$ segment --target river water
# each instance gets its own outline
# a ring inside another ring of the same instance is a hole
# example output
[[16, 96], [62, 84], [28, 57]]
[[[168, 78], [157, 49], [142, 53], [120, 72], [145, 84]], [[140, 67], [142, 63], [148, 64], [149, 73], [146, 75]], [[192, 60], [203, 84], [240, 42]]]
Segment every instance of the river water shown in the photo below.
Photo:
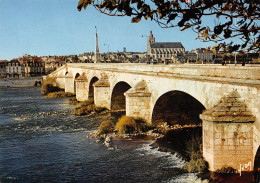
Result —
[[151, 142], [147, 141], [140, 143], [129, 142], [129, 148], [107, 148], [100, 142], [96, 142], [96, 139], [88, 138], [85, 135], [98, 128], [94, 124], [98, 117], [75, 116], [73, 113], [75, 106], [69, 103], [68, 99], [45, 98], [41, 95], [40, 88], [30, 87], [25, 88], [0, 88], [0, 183], [11, 182], [27, 183], [34, 182], [135, 182], [194, 182], [197, 177], [193, 174], [184, 173], [181, 169], [184, 163], [181, 159], [169, 153], [161, 152], [150, 147]]

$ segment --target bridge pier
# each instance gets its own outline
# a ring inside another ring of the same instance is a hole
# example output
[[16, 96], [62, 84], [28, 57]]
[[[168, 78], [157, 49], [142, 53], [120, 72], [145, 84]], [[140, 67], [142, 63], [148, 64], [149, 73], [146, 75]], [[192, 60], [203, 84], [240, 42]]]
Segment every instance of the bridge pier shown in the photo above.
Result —
[[74, 77], [72, 73], [67, 73], [65, 76], [65, 92], [74, 93], [75, 93], [74, 88]]
[[106, 79], [102, 79], [102, 78], [93, 84], [94, 88], [94, 102], [95, 106], [102, 107], [104, 107], [110, 110], [111, 108], [111, 103], [110, 98], [111, 100], [110, 91], [110, 84], [108, 80]]
[[65, 76], [64, 72], [61, 72], [57, 77], [57, 81], [59, 89], [60, 88], [65, 89], [65, 77], [63, 76]]
[[87, 101], [88, 99], [89, 88], [88, 85], [88, 81], [85, 75], [84, 74], [75, 79], [76, 85], [76, 99], [79, 101]]
[[209, 166], [210, 170], [215, 171], [224, 167], [232, 167], [240, 171], [252, 171], [254, 166], [253, 145], [253, 125], [255, 118], [241, 99], [237, 92], [235, 91], [226, 97], [223, 97], [221, 101], [215, 106], [211, 109], [206, 110], [199, 116], [203, 121], [203, 155], [205, 159], [209, 162]]
[[145, 82], [143, 81], [139, 83], [133, 88], [132, 88], [126, 92], [125, 93], [124, 95], [126, 96], [126, 115], [139, 118], [137, 117], [143, 118], [149, 124], [151, 124], [151, 108], [150, 104], [151, 100], [151, 94], [148, 90]]

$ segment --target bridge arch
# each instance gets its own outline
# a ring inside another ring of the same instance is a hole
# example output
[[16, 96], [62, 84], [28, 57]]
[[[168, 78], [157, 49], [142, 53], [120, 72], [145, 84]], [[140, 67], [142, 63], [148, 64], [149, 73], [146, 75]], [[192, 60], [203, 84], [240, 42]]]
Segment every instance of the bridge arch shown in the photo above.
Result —
[[254, 173], [255, 175], [254, 174], [255, 182], [259, 182], [260, 180], [260, 147], [259, 145], [255, 156], [254, 163]]
[[125, 97], [124, 93], [132, 87], [126, 82], [122, 81], [119, 82], [114, 85], [111, 96], [111, 109], [114, 110], [120, 110], [124, 109], [125, 110], [126, 108]]
[[76, 95], [76, 79], [81, 75], [78, 73], [76, 73], [74, 77], [74, 92]]
[[199, 116], [205, 108], [199, 101], [189, 94], [182, 91], [177, 90], [173, 90], [165, 93], [158, 98], [152, 110], [152, 124], [157, 124], [162, 122], [166, 122], [171, 125], [178, 124], [182, 125], [187, 124], [201, 124], [201, 120]]
[[88, 93], [89, 92], [88, 94], [89, 98], [88, 96], [89, 101], [94, 102], [94, 85], [93, 84], [99, 80], [99, 78], [95, 76], [94, 75], [90, 81], [89, 85], [89, 89]]

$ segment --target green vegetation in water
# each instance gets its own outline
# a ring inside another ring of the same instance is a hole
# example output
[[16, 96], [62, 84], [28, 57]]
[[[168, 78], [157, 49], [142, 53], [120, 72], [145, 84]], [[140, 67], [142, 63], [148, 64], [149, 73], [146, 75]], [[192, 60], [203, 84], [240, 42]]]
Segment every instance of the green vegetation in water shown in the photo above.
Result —
[[80, 107], [77, 107], [75, 110], [75, 115], [79, 116], [84, 115], [88, 115], [93, 112], [98, 114], [99, 113], [100, 113], [107, 110], [107, 108], [95, 106], [95, 104], [91, 103], [87, 104], [85, 104]]
[[114, 130], [114, 125], [115, 125], [112, 120], [106, 120], [102, 122], [99, 127], [98, 133], [99, 135], [113, 133], [115, 129]]
[[127, 116], [121, 116], [118, 121], [110, 120], [106, 120], [102, 122], [97, 133], [98, 136], [105, 134], [105, 135], [115, 133], [122, 135], [125, 134], [136, 134], [146, 132], [152, 128], [151, 126], [147, 125], [148, 124], [144, 120], [140, 118], [136, 118]]
[[77, 100], [76, 97], [73, 97], [69, 99], [69, 103], [72, 104], [77, 104], [81, 102]]
[[102, 122], [97, 133], [97, 136], [100, 136], [109, 134], [116, 133], [120, 135], [129, 134], [140, 134], [147, 131], [152, 130], [152, 132], [163, 134], [165, 135], [163, 138], [157, 139], [157, 145], [159, 146], [159, 150], [165, 151], [169, 151], [180, 154], [187, 162], [184, 166], [184, 170], [194, 173], [203, 173], [208, 172], [208, 163], [204, 159], [202, 153], [202, 144], [201, 131], [201, 127], [192, 128], [192, 127], [181, 128], [177, 125], [177, 130], [171, 130], [166, 133], [167, 129], [172, 129], [167, 125], [163, 124], [156, 127], [148, 125], [145, 121], [139, 118], [139, 119], [132, 117], [126, 116], [122, 116], [116, 123], [111, 120], [106, 120]]
[[50, 98], [59, 98], [72, 97], [76, 95], [68, 92], [61, 91], [57, 91], [59, 92], [51, 92], [47, 94], [47, 97]]
[[120, 134], [128, 134], [144, 132], [148, 130], [149, 129], [148, 126], [144, 120], [140, 118], [135, 118], [127, 116], [124, 116], [120, 118], [115, 127], [115, 130]]
[[189, 160], [184, 166], [184, 169], [191, 173], [202, 173], [208, 171], [208, 165], [207, 161], [205, 161], [203, 157], [202, 146], [202, 140], [200, 136], [193, 136], [191, 140], [189, 140], [186, 144], [185, 153], [186, 153]]
[[42, 86], [41, 93], [44, 95], [51, 93], [56, 92], [62, 91], [62, 89], [57, 86], [56, 78], [54, 77], [47, 76], [45, 80], [43, 81]]
[[175, 153], [180, 156], [187, 162], [184, 166], [183, 168], [188, 172], [199, 173], [203, 173], [208, 171], [208, 166], [207, 162], [203, 159], [202, 146], [202, 128], [200, 127], [190, 127], [186, 126], [188, 127], [180, 127], [176, 129], [167, 130], [166, 134], [164, 130], [160, 130], [160, 126], [158, 129], [164, 133], [163, 137], [156, 140], [156, 141], [153, 145], [154, 147], [158, 147], [160, 151], [165, 151]]

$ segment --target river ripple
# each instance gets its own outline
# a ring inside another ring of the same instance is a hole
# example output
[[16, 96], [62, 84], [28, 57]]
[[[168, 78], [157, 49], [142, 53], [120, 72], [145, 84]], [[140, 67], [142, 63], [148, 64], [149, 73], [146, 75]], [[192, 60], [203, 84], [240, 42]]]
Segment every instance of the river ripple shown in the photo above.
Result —
[[39, 88], [29, 87], [31, 88], [0, 88], [0, 182], [20, 182], [24, 183], [35, 182], [193, 182], [197, 177], [193, 174], [182, 173], [181, 168], [184, 164], [179, 158], [169, 153], [160, 152], [156, 149], [151, 149], [150, 142], [138, 143], [132, 142], [131, 148], [113, 149], [107, 149], [101, 142], [95, 143], [96, 139], [86, 138], [86, 134], [97, 128], [97, 121], [107, 118], [107, 116], [99, 117], [81, 117], [73, 115], [74, 106], [69, 104], [68, 99], [51, 99], [41, 96]]

